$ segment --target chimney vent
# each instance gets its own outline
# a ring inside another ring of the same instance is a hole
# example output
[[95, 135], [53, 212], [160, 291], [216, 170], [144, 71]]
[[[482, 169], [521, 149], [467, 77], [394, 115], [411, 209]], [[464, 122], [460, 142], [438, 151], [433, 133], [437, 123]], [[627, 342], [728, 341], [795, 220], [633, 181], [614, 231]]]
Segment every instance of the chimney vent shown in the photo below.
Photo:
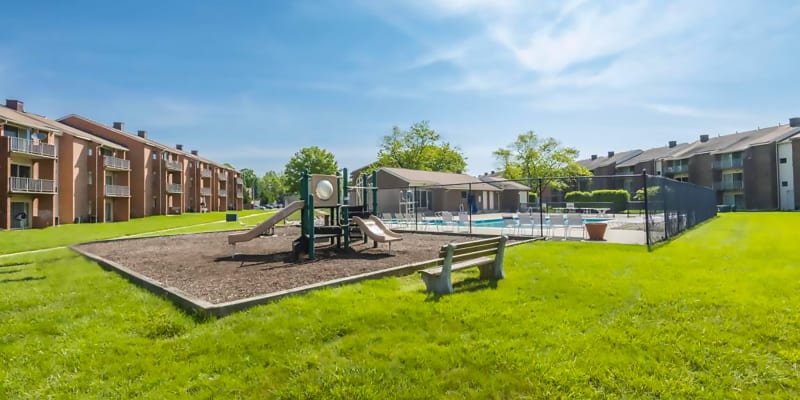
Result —
[[176, 147], [176, 149], [182, 151], [183, 149], [183, 148], [182, 144], [177, 144]]
[[137, 134], [138, 134], [139, 137], [147, 139], [147, 131], [145, 130], [138, 130]]
[[706, 143], [709, 139], [709, 135], [705, 134], [701, 135], [700, 136], [700, 142]]
[[113, 128], [120, 131], [124, 130], [124, 123], [122, 122], [113, 122]]
[[789, 126], [792, 127], [800, 127], [800, 117], [789, 118]]
[[615, 152], [613, 151], [609, 151], [608, 154], [608, 158], [610, 158], [614, 156], [615, 154]]
[[15, 110], [19, 112], [24, 112], [24, 105], [23, 101], [12, 99], [7, 99], [6, 102], [6, 107]]
[[492, 170], [491, 173], [493, 175], [497, 172], [494, 170]]
[[198, 156], [198, 150], [191, 150], [191, 154], [197, 156]]
[[672, 148], [673, 148], [677, 146], [677, 142], [675, 141], [669, 141], [669, 146], [667, 147]]
[[596, 154], [592, 154], [594, 155], [591, 155], [591, 160], [595, 160], [597, 159], [597, 155]]

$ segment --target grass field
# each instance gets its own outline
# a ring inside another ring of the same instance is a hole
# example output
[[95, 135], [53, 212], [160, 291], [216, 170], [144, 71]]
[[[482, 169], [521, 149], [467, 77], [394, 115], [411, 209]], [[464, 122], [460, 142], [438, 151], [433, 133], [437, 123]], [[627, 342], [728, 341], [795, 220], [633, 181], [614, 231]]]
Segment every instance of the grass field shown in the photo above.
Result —
[[426, 297], [419, 277], [390, 278], [310, 293], [215, 320], [200, 320], [184, 314], [166, 302], [66, 250], [0, 259], [0, 398], [500, 398], [664, 398], [797, 398], [800, 393], [800, 262], [793, 233], [800, 222], [800, 213], [732, 213], [705, 224], [649, 254], [642, 246], [583, 243], [541, 242], [508, 249], [505, 278], [494, 287], [474, 280], [476, 273], [458, 274], [456, 294], [435, 299]]
[[[157, 216], [130, 220], [126, 222], [91, 224], [69, 224], [41, 229], [31, 229], [19, 231], [0, 231], [0, 254], [7, 254], [25, 251], [49, 248], [96, 240], [109, 239], [171, 229], [176, 229], [165, 233], [180, 233], [201, 232], [209, 230], [242, 229], [241, 225], [234, 223], [225, 224], [225, 212], [213, 212], [211, 213], [192, 213], [175, 216]], [[264, 219], [275, 211], [248, 210], [236, 212], [240, 218], [245, 218], [248, 224], [256, 223]]]

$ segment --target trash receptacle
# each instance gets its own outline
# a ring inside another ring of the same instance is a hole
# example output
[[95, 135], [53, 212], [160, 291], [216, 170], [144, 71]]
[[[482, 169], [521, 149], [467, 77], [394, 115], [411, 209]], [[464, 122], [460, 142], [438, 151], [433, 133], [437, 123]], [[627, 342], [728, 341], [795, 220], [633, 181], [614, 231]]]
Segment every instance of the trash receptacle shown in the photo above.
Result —
[[236, 222], [237, 220], [238, 215], [234, 213], [227, 213], [226, 216], [226, 222]]

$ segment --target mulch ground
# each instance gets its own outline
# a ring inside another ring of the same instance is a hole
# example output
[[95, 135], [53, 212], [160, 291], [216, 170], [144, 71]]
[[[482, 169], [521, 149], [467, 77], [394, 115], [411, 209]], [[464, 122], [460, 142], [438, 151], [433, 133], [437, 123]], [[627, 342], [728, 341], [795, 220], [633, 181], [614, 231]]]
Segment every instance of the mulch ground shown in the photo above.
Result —
[[351, 243], [352, 250], [347, 251], [331, 248], [326, 241], [317, 244], [317, 259], [294, 262], [291, 242], [299, 236], [299, 228], [276, 228], [275, 236], [258, 238], [248, 242], [236, 244], [236, 258], [231, 258], [232, 249], [227, 243], [227, 232], [156, 237], [79, 245], [80, 249], [117, 263], [168, 286], [177, 288], [193, 296], [215, 304], [262, 295], [312, 284], [436, 258], [441, 246], [450, 242], [460, 242], [478, 239], [470, 236], [403, 233], [403, 240], [392, 244], [393, 255], [388, 254], [386, 243], [373, 248], [371, 241], [365, 244], [361, 241]]

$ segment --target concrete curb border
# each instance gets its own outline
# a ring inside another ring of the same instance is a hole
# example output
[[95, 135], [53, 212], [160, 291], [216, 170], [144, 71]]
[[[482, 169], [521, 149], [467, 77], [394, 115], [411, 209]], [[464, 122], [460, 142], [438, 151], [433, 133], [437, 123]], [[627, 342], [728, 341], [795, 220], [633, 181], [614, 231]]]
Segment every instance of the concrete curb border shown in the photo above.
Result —
[[[317, 283], [243, 299], [214, 304], [195, 297], [174, 287], [167, 286], [162, 283], [130, 269], [122, 265], [78, 248], [81, 244], [72, 246], [68, 248], [97, 263], [104, 269], [115, 272], [132, 282], [158, 295], [166, 298], [182, 309], [188, 312], [214, 316], [218, 318], [259, 305], [266, 304], [289, 296], [303, 294], [314, 290], [392, 276], [402, 276], [409, 275], [424, 267], [434, 259], [393, 267], [385, 269]], [[506, 247], [511, 247], [540, 240], [541, 238], [527, 238], [529, 239], [509, 244]], [[115, 240], [104, 240], [99, 242], [109, 242]], [[121, 240], [130, 240], [134, 238], [121, 239]]]

